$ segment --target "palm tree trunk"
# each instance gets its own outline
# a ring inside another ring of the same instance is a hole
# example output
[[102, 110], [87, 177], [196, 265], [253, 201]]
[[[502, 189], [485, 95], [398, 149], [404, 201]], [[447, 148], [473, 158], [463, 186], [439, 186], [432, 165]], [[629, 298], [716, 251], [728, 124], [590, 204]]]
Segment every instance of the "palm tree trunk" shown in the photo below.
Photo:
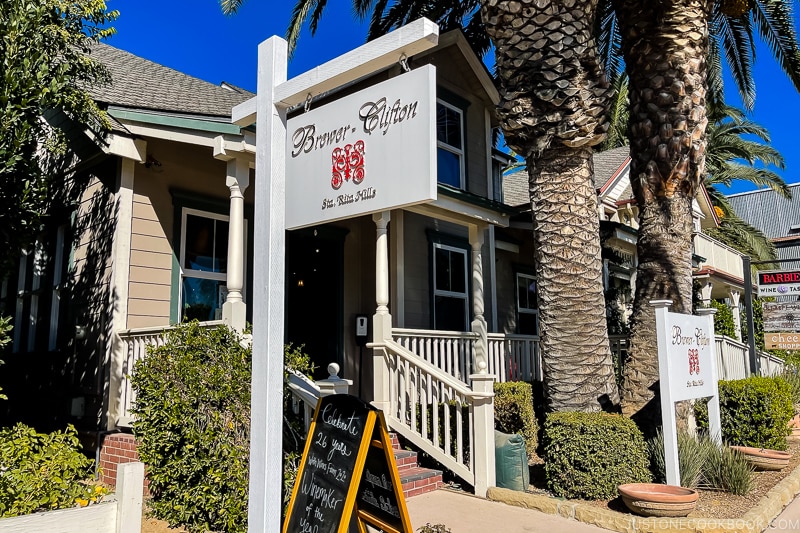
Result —
[[669, 299], [673, 301], [672, 312], [691, 313], [692, 276], [691, 271], [692, 236], [692, 202], [704, 174], [706, 139], [706, 59], [709, 48], [708, 22], [713, 2], [709, 0], [613, 0], [623, 40], [622, 48], [630, 80], [630, 98], [629, 135], [631, 143], [631, 186], [640, 211], [640, 224], [637, 248], [638, 260], [630, 353], [625, 366], [622, 403], [623, 413], [633, 417], [647, 433], [660, 422], [657, 351], [654, 311], [649, 304], [650, 300]]
[[619, 402], [606, 328], [600, 256], [599, 225], [591, 162], [591, 147], [603, 141], [608, 127], [607, 115], [609, 86], [603, 76], [593, 32], [597, 0], [481, 0], [481, 14], [487, 33], [495, 46], [497, 72], [501, 83], [498, 115], [507, 144], [528, 162], [539, 287], [540, 323], [543, 340], [542, 357], [550, 409], [593, 411]]
[[608, 410], [619, 403], [606, 325], [597, 210], [597, 195], [593, 185], [592, 151], [590, 147], [574, 148], [558, 146], [545, 151], [539, 159], [529, 161], [528, 166], [537, 277], [539, 281], [540, 318], [542, 326], [541, 342], [545, 391], [552, 410]]

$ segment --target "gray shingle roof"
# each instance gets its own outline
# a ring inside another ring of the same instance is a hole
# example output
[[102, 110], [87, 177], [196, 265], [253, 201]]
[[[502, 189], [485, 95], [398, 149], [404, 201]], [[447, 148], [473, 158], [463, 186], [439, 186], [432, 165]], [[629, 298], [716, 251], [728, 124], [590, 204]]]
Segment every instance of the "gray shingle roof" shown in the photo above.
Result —
[[530, 202], [528, 183], [529, 182], [527, 169], [523, 169], [507, 174], [503, 176], [503, 202], [507, 205], [515, 207], [531, 203]]
[[623, 165], [629, 157], [630, 148], [627, 146], [617, 148], [593, 154], [595, 188], [599, 189], [605, 185], [617, 172]]
[[[766, 189], [727, 196], [728, 200], [738, 216], [758, 229], [771, 239], [789, 236], [792, 226], [800, 226], [800, 182], [789, 185], [793, 198], [788, 200], [780, 196], [770, 189]], [[791, 235], [797, 235], [797, 229]]]
[[90, 89], [90, 93], [98, 102], [122, 107], [149, 110], [230, 118], [232, 107], [249, 99], [254, 94], [229, 85], [225, 88], [193, 77], [108, 45], [100, 43], [93, 46], [91, 55], [106, 65], [112, 76], [111, 86]]

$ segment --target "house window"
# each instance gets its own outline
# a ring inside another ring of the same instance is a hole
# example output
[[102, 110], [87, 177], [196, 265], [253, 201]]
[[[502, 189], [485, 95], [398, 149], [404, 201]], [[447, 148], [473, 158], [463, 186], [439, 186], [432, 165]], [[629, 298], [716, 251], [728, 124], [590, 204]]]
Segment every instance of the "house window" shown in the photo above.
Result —
[[67, 237], [67, 225], [60, 225], [56, 234], [54, 270], [51, 291], [51, 300], [50, 327], [48, 348], [51, 352], [57, 348], [59, 329], [61, 294], [64, 282], [64, 271], [68, 254], [65, 246]]
[[538, 335], [539, 331], [538, 326], [537, 282], [535, 277], [531, 275], [522, 273], [517, 273], [516, 277], [517, 295], [518, 333], [528, 335]]
[[437, 100], [437, 139], [438, 143], [437, 158], [437, 174], [439, 182], [448, 185], [458, 188], [463, 188], [464, 164], [464, 149], [463, 112], [456, 107], [441, 100]]
[[439, 243], [433, 243], [434, 323], [434, 328], [438, 330], [457, 331], [468, 331], [468, 313], [467, 250]]
[[227, 294], [228, 217], [223, 215], [183, 207], [181, 225], [181, 255], [180, 306], [182, 319], [203, 321], [219, 319], [221, 315], [221, 309]]

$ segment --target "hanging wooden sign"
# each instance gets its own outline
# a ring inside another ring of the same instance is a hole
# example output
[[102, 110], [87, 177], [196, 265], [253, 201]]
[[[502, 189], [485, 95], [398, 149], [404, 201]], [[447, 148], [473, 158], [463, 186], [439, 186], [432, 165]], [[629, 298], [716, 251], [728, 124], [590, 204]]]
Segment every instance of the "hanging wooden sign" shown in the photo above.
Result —
[[350, 395], [333, 395], [319, 399], [299, 468], [283, 527], [283, 533], [346, 533], [354, 516], [360, 531], [365, 533], [367, 523], [388, 533], [412, 533], [398, 472], [385, 420], [381, 412], [358, 398]]

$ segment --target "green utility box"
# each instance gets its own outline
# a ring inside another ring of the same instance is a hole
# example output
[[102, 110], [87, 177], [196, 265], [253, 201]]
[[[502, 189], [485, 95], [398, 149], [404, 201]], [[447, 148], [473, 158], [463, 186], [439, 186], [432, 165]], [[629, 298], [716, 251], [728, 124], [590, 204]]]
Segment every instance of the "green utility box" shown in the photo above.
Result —
[[520, 434], [506, 434], [495, 430], [496, 487], [520, 491], [526, 491], [529, 486], [529, 471], [525, 439]]

